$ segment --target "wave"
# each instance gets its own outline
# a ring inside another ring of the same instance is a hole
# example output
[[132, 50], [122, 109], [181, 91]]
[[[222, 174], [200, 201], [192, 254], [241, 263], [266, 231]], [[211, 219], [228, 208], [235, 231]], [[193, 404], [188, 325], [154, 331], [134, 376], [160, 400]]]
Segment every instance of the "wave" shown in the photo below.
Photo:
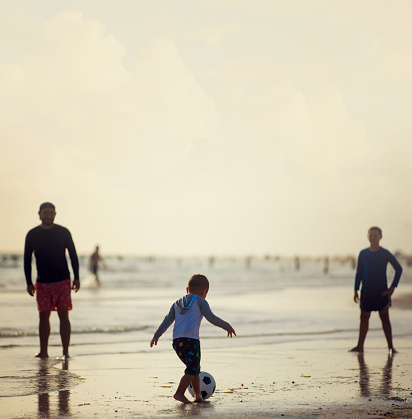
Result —
[[[114, 334], [132, 332], [141, 331], [146, 330], [149, 326], [145, 325], [145, 326], [114, 327], [102, 328], [93, 328], [75, 329], [70, 332], [73, 334]], [[0, 338], [30, 337], [39, 336], [37, 331], [8, 330], [4, 330], [0, 330]], [[57, 331], [52, 331], [51, 334], [57, 335], [60, 333]]]

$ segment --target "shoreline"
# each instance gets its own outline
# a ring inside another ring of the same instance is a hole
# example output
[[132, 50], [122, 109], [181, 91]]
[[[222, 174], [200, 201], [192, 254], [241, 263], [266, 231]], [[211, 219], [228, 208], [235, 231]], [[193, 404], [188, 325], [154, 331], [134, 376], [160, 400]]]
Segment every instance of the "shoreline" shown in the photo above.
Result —
[[[398, 353], [388, 358], [383, 339], [371, 339], [364, 354], [349, 353], [346, 340], [307, 341], [297, 349], [294, 342], [257, 346], [216, 348], [212, 341], [203, 343], [202, 369], [212, 373], [217, 383], [216, 393], [202, 404], [182, 405], [172, 398], [183, 371], [183, 366], [169, 347], [169, 342], [162, 342], [162, 351], [148, 349], [133, 353], [132, 344], [120, 344], [119, 353], [82, 354], [76, 355], [66, 363], [53, 358], [42, 360], [32, 358], [28, 348], [22, 348], [15, 359], [21, 370], [30, 371], [28, 379], [25, 375], [14, 381], [15, 390], [32, 385], [35, 390], [34, 394], [0, 398], [1, 416], [6, 418], [29, 417], [163, 417], [172, 418], [193, 415], [207, 418], [264, 417], [378, 417], [384, 414], [388, 417], [412, 417], [412, 348], [408, 339], [398, 339]], [[14, 368], [4, 358], [0, 363], [3, 371]]]

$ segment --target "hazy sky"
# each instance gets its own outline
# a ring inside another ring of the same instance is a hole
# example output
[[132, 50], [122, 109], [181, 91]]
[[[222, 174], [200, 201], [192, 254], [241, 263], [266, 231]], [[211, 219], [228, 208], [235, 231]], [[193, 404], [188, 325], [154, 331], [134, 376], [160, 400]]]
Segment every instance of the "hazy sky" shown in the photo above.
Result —
[[56, 223], [69, 227], [80, 252], [91, 252], [97, 242], [104, 253], [153, 254], [354, 254], [367, 245], [366, 231], [372, 224], [381, 226], [384, 233], [383, 247], [412, 252], [411, 223], [412, 185], [412, 27], [410, 23], [412, 1], [380, 0], [333, 1], [197, 0], [78, 0], [2, 1], [0, 8], [0, 214], [1, 250], [22, 251], [26, 232], [39, 223], [37, 212], [41, 201], [53, 201], [57, 209]]

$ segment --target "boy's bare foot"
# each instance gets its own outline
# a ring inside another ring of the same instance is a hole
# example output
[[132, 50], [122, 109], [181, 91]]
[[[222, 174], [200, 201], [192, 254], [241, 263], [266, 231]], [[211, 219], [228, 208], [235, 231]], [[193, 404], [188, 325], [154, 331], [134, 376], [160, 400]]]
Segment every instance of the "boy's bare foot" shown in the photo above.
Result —
[[357, 346], [353, 348], [348, 352], [364, 352], [363, 348]]
[[393, 355], [394, 354], [399, 352], [394, 348], [389, 348], [388, 351], [389, 356]]
[[201, 403], [203, 402], [203, 398], [201, 394], [197, 394], [197, 396], [195, 393], [195, 397], [194, 402], [197, 403]]
[[181, 394], [175, 393], [173, 397], [174, 397], [174, 399], [183, 403], [184, 404], [191, 404], [192, 402], [187, 399], [184, 395], [185, 394]]
[[48, 358], [48, 354], [46, 353], [47, 354], [42, 354], [41, 352], [37, 354], [36, 353], [35, 357], [44, 359], [47, 358]]

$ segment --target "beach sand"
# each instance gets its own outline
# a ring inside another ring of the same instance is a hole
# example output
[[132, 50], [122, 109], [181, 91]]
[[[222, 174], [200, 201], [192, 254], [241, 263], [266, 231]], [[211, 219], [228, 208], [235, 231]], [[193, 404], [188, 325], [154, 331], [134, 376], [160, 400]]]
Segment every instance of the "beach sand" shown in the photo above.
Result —
[[[172, 398], [184, 368], [174, 353], [168, 340], [160, 341], [158, 346], [153, 348], [136, 347], [129, 343], [119, 343], [116, 354], [76, 355], [66, 363], [54, 358], [43, 360], [33, 358], [29, 348], [19, 348], [12, 362], [4, 358], [0, 360], [1, 370], [15, 375], [15, 388], [1, 388], [0, 408], [2, 418], [67, 417], [80, 418], [166, 417], [173, 418], [191, 416], [214, 418], [256, 417], [334, 417], [339, 418], [412, 417], [412, 352], [408, 341], [398, 341], [398, 354], [388, 357], [383, 338], [372, 340], [364, 354], [349, 353], [346, 339], [335, 340], [326, 335], [324, 341], [318, 339], [299, 345], [294, 342], [248, 346], [247, 351], [241, 347], [231, 347], [229, 341], [226, 350], [215, 344], [214, 339], [202, 341], [202, 368], [212, 373], [218, 385], [214, 395], [202, 404], [181, 405]], [[23, 379], [19, 383], [19, 370]], [[57, 346], [50, 351], [59, 351]]]

